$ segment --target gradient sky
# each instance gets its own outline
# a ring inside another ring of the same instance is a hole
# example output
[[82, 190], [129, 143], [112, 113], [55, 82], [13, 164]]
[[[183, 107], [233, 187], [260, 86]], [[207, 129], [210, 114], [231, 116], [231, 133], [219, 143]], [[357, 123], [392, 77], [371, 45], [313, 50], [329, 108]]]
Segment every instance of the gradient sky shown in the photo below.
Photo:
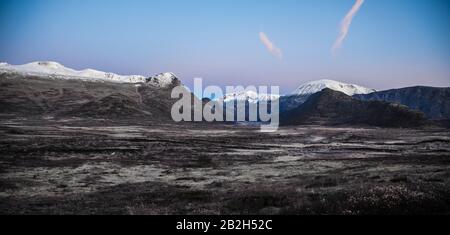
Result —
[[[339, 33], [339, 24], [355, 2], [354, 0], [213, 0], [144, 0], [0, 0], [0, 61], [12, 64], [22, 64], [39, 60], [57, 61], [68, 67], [79, 69], [92, 68], [115, 73], [151, 75], [168, 71], [175, 72], [187, 86], [192, 86], [194, 77], [203, 77], [207, 85], [280, 85], [282, 93], [289, 93], [302, 83], [319, 79], [332, 79], [379, 89], [383, 89], [417, 85], [450, 86], [450, 0], [366, 0], [353, 20], [349, 33], [340, 50], [333, 56], [331, 49]], [[260, 41], [261, 30], [282, 52], [281, 60], [272, 55]]]

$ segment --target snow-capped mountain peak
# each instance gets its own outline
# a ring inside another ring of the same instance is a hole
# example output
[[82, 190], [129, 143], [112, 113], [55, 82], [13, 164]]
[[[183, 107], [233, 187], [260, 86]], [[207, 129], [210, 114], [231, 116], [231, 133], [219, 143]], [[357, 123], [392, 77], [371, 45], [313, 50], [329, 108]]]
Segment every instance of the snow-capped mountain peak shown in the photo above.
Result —
[[64, 79], [79, 79], [84, 80], [105, 81], [123, 83], [143, 83], [150, 81], [152, 85], [164, 87], [168, 86], [168, 84], [172, 84], [176, 77], [173, 73], [165, 73], [149, 78], [139, 75], [120, 75], [113, 73], [100, 71], [93, 69], [76, 70], [66, 67], [58, 62], [48, 61], [39, 61], [21, 65], [12, 65], [5, 63], [0, 63], [0, 71], [5, 72], [10, 72], [28, 75], [43, 76]]
[[306, 83], [297, 88], [293, 93], [295, 95], [310, 95], [321, 91], [326, 88], [341, 92], [351, 96], [358, 94], [368, 94], [376, 91], [376, 90], [352, 84], [348, 84], [332, 80], [324, 79]]
[[177, 77], [174, 73], [168, 72], [164, 73], [162, 73], [152, 77], [151, 76], [148, 80], [147, 78], [147, 82], [151, 83], [155, 85], [163, 87], [167, 87], [171, 85], [175, 84], [179, 81]]
[[45, 74], [66, 75], [72, 75], [76, 73], [76, 71], [72, 69], [67, 68], [61, 64], [57, 62], [49, 61], [40, 61], [36, 62], [32, 62], [27, 64], [21, 65], [11, 65], [5, 64], [5, 67], [9, 68], [16, 71], [16, 72], [20, 72], [34, 74], [38, 75], [41, 74]]
[[277, 95], [267, 94], [259, 94], [255, 91], [247, 90], [247, 91], [236, 93], [232, 93], [226, 94], [222, 100], [224, 102], [243, 101], [247, 101], [251, 103], [256, 103], [260, 101], [268, 101], [277, 99], [281, 96]]

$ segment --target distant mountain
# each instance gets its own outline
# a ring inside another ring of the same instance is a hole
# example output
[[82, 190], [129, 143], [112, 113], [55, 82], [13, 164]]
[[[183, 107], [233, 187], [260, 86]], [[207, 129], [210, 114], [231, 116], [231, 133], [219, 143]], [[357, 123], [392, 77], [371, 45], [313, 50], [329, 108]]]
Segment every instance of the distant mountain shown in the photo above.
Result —
[[280, 120], [282, 125], [299, 125], [297, 124], [316, 125], [370, 125], [388, 127], [417, 127], [424, 123], [423, 114], [411, 110], [404, 106], [378, 101], [362, 101], [351, 97], [341, 92], [326, 88], [320, 92], [311, 95], [303, 104], [296, 108], [281, 114]]
[[277, 99], [281, 96], [279, 95], [266, 94], [262, 94], [252, 91], [245, 91], [243, 92], [226, 94], [222, 99], [218, 100], [226, 103], [239, 101], [238, 102], [244, 101], [242, 102], [257, 103], [261, 101], [269, 101]]
[[323, 80], [314, 81], [303, 84], [296, 89], [291, 95], [303, 96], [307, 96], [321, 91], [326, 88], [341, 92], [350, 96], [357, 94], [366, 94], [371, 93], [376, 91], [376, 90], [364, 87], [358, 85], [348, 84], [332, 80], [323, 79]]
[[235, 115], [234, 116], [235, 120], [237, 120], [237, 113], [238, 103], [244, 104], [245, 110], [245, 120], [250, 121], [249, 114], [250, 105], [258, 105], [256, 109], [258, 113], [257, 116], [257, 120], [259, 120], [259, 103], [264, 102], [268, 105], [270, 112], [270, 107], [272, 100], [276, 100], [280, 98], [280, 95], [268, 94], [262, 93], [258, 93], [254, 91], [247, 91], [249, 90], [241, 92], [224, 94], [226, 95], [222, 98], [215, 101], [223, 104], [224, 121], [226, 119], [226, 115], [225, 110], [226, 112], [227, 107], [233, 107]]
[[114, 73], [98, 71], [99, 70], [90, 69], [80, 70], [80, 71], [68, 68], [57, 62], [47, 61], [40, 61], [38, 62], [34, 62], [22, 65], [12, 65], [5, 63], [0, 63], [0, 73], [17, 73], [22, 75], [41, 76], [63, 79], [75, 79], [93, 81], [104, 81], [122, 83], [134, 83], [151, 82], [156, 85], [163, 86], [169, 86], [176, 77], [173, 73], [163, 73], [151, 78], [139, 75], [119, 75]]
[[303, 84], [290, 94], [285, 96], [280, 96], [280, 112], [282, 113], [294, 109], [298, 107], [306, 101], [310, 96], [323, 90], [327, 88], [337, 91], [341, 92], [348, 95], [361, 94], [366, 94], [371, 93], [377, 90], [363, 87], [358, 85], [348, 84], [332, 80], [328, 80], [324, 79], [310, 82]]
[[391, 102], [401, 104], [409, 107], [409, 108], [423, 112], [428, 119], [450, 119], [450, 88], [436, 88], [432, 87], [416, 86], [417, 87], [412, 87], [382, 91], [372, 93], [363, 95], [355, 95], [354, 97], [361, 100], [374, 100]]

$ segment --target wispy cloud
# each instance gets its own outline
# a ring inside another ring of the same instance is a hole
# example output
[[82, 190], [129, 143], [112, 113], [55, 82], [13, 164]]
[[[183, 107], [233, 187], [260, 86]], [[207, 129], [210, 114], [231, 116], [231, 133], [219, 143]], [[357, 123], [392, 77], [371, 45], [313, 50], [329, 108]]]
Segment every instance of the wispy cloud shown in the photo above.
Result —
[[281, 49], [278, 48], [267, 36], [264, 32], [260, 32], [259, 35], [261, 41], [270, 53], [275, 57], [281, 60], [282, 58], [282, 53]]
[[353, 18], [359, 10], [364, 2], [364, 0], [356, 0], [355, 4], [353, 6], [349, 12], [347, 14], [341, 23], [340, 30], [340, 32], [332, 48], [332, 52], [334, 56], [335, 55], [337, 51], [342, 45], [349, 31], [350, 26], [352, 22]]

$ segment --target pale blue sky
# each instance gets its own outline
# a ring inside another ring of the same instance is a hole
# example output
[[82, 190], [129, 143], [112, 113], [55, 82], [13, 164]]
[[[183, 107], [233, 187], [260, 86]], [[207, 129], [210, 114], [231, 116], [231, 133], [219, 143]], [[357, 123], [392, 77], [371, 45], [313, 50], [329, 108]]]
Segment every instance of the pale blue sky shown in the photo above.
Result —
[[[76, 69], [93, 68], [123, 74], [138, 74], [149, 75], [169, 71], [175, 72], [185, 84], [192, 87], [193, 77], [204, 77], [206, 84], [223, 85], [280, 85], [282, 93], [289, 93], [303, 82], [325, 78], [358, 84], [379, 89], [417, 85], [450, 86], [450, 0], [366, 0], [355, 17], [343, 46], [336, 56], [332, 56], [331, 48], [338, 34], [339, 23], [355, 2], [354, 0], [213, 0], [173, 0], [155, 1], [122, 0], [0, 0], [0, 60], [12, 64], [21, 64], [38, 60], [53, 60]], [[281, 60], [271, 55], [261, 42], [258, 35], [261, 30], [282, 50], [283, 56]]]

